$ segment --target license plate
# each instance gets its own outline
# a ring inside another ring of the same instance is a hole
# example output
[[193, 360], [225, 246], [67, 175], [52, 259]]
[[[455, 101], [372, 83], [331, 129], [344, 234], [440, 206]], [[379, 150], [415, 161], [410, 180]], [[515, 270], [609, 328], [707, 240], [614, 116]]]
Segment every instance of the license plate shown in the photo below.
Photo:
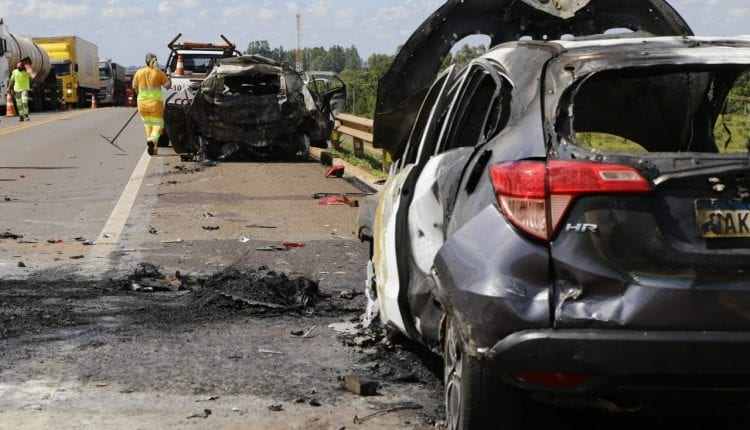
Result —
[[699, 230], [703, 238], [727, 238], [750, 237], [750, 202], [737, 201], [731, 200], [712, 200], [707, 199], [696, 201], [696, 216]]

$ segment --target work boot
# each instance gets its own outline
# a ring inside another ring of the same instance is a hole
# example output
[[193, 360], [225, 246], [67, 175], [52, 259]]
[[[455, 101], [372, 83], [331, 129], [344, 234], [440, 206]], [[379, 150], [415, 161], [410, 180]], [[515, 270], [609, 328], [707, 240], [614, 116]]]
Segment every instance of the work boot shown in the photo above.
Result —
[[23, 122], [24, 121], [24, 117], [22, 116], [20, 116], [19, 119], [20, 122]]
[[153, 142], [149, 141], [147, 141], [147, 151], [150, 156], [152, 156], [155, 154], [154, 147], [155, 146]]

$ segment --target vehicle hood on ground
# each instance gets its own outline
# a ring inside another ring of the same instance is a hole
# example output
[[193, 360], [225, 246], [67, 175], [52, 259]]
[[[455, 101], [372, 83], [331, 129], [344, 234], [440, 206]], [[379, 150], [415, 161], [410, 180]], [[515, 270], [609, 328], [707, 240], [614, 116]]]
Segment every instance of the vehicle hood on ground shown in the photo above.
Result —
[[625, 28], [638, 33], [657, 36], [677, 35], [688, 36], [693, 34], [689, 26], [677, 12], [664, 0], [449, 0], [432, 15], [416, 30], [397, 55], [391, 67], [379, 82], [374, 123], [374, 147], [387, 149], [397, 160], [403, 151], [412, 125], [429, 84], [435, 79], [444, 59], [456, 42], [469, 35], [483, 34], [491, 37], [491, 47], [527, 36], [537, 40], [556, 40], [565, 35], [584, 36], [603, 34], [608, 30]]

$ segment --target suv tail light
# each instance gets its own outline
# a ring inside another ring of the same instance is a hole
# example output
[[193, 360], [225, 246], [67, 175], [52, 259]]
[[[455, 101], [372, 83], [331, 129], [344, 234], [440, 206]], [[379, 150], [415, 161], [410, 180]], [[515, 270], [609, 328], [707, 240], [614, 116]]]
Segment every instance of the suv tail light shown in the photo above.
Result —
[[528, 234], [543, 240], [551, 240], [571, 205], [578, 196], [595, 194], [630, 193], [646, 193], [652, 191], [650, 184], [637, 170], [629, 166], [575, 161], [550, 160], [546, 163], [542, 161], [523, 161], [498, 164], [490, 168], [491, 177], [499, 204], [506, 217], [517, 227]]

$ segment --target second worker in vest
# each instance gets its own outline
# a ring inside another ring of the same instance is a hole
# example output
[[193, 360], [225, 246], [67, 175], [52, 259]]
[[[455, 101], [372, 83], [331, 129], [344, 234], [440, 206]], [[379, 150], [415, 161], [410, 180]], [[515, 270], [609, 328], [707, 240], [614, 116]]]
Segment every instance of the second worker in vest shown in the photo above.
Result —
[[29, 95], [31, 88], [31, 78], [23, 62], [19, 61], [16, 65], [16, 69], [12, 72], [9, 83], [8, 94], [15, 95], [18, 113], [21, 121], [29, 121]]
[[157, 58], [155, 54], [149, 53], [145, 57], [146, 67], [139, 69], [134, 76], [132, 80], [132, 88], [137, 94], [138, 111], [145, 126], [147, 138], [148, 155], [158, 155], [158, 142], [164, 126], [164, 105], [162, 95], [162, 86], [166, 89], [171, 88], [171, 80], [163, 71], [159, 70]]

